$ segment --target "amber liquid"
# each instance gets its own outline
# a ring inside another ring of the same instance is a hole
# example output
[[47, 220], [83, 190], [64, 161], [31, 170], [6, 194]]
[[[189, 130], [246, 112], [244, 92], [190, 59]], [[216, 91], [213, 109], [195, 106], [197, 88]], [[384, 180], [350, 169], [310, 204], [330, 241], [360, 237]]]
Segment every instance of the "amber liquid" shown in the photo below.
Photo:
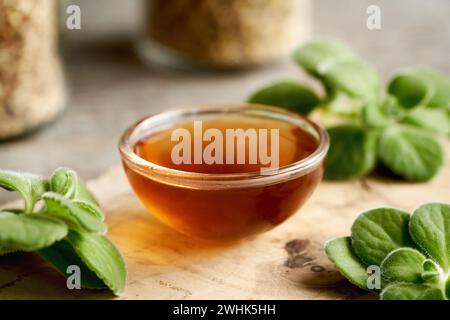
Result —
[[[298, 210], [309, 197], [323, 176], [323, 166], [319, 165], [316, 169], [290, 180], [250, 187], [246, 186], [217, 189], [211, 188], [192, 188], [165, 182], [160, 179], [153, 179], [136, 172], [125, 165], [126, 173], [134, 190], [143, 203], [155, 216], [168, 225], [181, 232], [199, 238], [218, 241], [234, 240], [268, 230], [281, 223]], [[226, 116], [219, 119], [203, 120], [203, 131], [212, 128], [219, 129], [225, 138], [225, 129], [279, 129], [279, 166], [283, 167], [303, 159], [312, 154], [318, 147], [318, 140], [306, 131], [296, 126], [278, 120], [258, 119], [241, 116]], [[172, 160], [172, 150], [178, 142], [170, 140], [173, 130], [177, 128], [186, 128], [194, 136], [193, 122], [185, 122], [144, 138], [135, 145], [135, 153], [146, 160], [164, 167], [190, 172], [219, 174], [255, 172], [268, 165], [259, 163], [254, 164], [220, 164], [175, 164]], [[210, 142], [203, 142], [203, 148]], [[224, 140], [224, 158], [226, 151]], [[246, 159], [250, 157], [247, 152]], [[268, 139], [269, 145], [272, 139]]]

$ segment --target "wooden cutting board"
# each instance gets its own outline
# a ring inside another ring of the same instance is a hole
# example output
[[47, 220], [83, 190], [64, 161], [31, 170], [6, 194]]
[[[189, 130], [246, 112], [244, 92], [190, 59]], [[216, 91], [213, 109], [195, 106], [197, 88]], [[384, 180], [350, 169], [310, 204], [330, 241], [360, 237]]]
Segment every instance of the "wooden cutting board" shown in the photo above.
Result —
[[[265, 234], [233, 245], [213, 246], [199, 243], [175, 232], [161, 224], [144, 209], [133, 194], [120, 167], [112, 168], [101, 177], [89, 183], [89, 187], [95, 193], [106, 213], [109, 226], [109, 236], [122, 252], [128, 265], [127, 291], [120, 299], [366, 299], [372, 296], [348, 284], [334, 269], [324, 254], [323, 245], [326, 240], [334, 237], [348, 235], [352, 222], [360, 212], [374, 207], [391, 206], [410, 211], [425, 202], [450, 202], [450, 164], [448, 161], [440, 174], [430, 183], [413, 184], [373, 177], [369, 179], [346, 182], [323, 182], [308, 203], [292, 218], [277, 228]], [[68, 291], [64, 277], [59, 274], [33, 254], [19, 254], [0, 258], [0, 299], [114, 299], [108, 292], [83, 290]]]

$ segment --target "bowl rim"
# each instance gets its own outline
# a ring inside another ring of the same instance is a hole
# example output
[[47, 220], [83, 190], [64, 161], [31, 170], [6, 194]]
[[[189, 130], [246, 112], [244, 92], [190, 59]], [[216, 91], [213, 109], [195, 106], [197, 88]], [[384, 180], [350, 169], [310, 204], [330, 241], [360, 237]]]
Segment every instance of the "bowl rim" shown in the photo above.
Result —
[[[125, 130], [119, 141], [119, 149], [122, 160], [129, 168], [138, 173], [152, 179], [162, 180], [167, 183], [172, 183], [190, 188], [216, 188], [245, 187], [253, 185], [263, 185], [275, 183], [307, 174], [321, 165], [327, 154], [330, 144], [330, 140], [326, 129], [304, 116], [281, 108], [257, 104], [243, 103], [245, 104], [211, 104], [188, 108], [177, 108], [144, 117], [137, 121]], [[148, 126], [150, 122], [157, 122], [176, 118], [179, 122], [184, 121], [183, 117], [207, 115], [212, 114], [236, 114], [255, 111], [255, 115], [260, 114], [273, 115], [268, 118], [283, 120], [299, 126], [298, 122], [309, 125], [317, 134], [319, 141], [317, 148], [312, 154], [296, 162], [271, 170], [267, 170], [264, 175], [260, 171], [239, 173], [201, 173], [184, 171], [162, 166], [144, 159], [134, 152], [134, 145], [130, 140], [133, 134], [142, 126]]]

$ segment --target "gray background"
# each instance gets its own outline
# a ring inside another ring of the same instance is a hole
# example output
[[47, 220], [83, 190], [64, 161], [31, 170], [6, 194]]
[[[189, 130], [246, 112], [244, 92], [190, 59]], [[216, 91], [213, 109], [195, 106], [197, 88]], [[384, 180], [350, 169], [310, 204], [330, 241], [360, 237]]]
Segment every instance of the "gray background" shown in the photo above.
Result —
[[[119, 163], [117, 142], [120, 135], [128, 125], [144, 115], [174, 107], [210, 103], [242, 102], [254, 89], [268, 82], [281, 78], [305, 77], [290, 60], [269, 67], [243, 72], [213, 73], [183, 73], [172, 71], [152, 70], [143, 66], [134, 55], [131, 44], [141, 23], [141, 0], [80, 0], [67, 2], [81, 5], [83, 22], [82, 30], [64, 32], [63, 38], [67, 77], [70, 85], [71, 99], [66, 112], [53, 124], [33, 135], [14, 141], [0, 144], [0, 168], [28, 171], [47, 175], [58, 166], [69, 166], [78, 171], [86, 179], [95, 177], [108, 167]], [[346, 0], [314, 0], [314, 34], [338, 37], [345, 41], [381, 71], [384, 81], [395, 70], [403, 66], [425, 64], [450, 74], [450, 0], [386, 0], [382, 1]], [[371, 4], [378, 4], [382, 10], [382, 31], [371, 31], [366, 28], [366, 8]], [[9, 194], [0, 191], [0, 202], [11, 199]]]

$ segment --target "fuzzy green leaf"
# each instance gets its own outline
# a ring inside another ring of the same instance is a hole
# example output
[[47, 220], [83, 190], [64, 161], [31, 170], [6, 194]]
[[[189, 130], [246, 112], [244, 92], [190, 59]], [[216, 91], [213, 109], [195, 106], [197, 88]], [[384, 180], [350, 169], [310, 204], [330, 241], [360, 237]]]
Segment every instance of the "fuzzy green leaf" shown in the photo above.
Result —
[[262, 104], [281, 107], [285, 108], [303, 115], [307, 115], [316, 107], [321, 103], [320, 98], [308, 87], [293, 81], [281, 81], [264, 88], [253, 94], [249, 100], [250, 103]]
[[83, 201], [76, 200], [72, 200], [73, 205], [74, 204], [85, 211], [90, 213], [90, 215], [101, 221], [105, 221], [105, 217], [103, 212], [99, 207], [94, 204]]
[[419, 107], [406, 114], [402, 121], [402, 122], [418, 127], [437, 133], [445, 135], [450, 135], [450, 114], [448, 110], [429, 108], [425, 108]]
[[361, 98], [367, 101], [373, 100], [379, 94], [380, 84], [380, 79], [375, 69], [369, 65], [359, 60], [340, 60], [336, 61], [332, 61], [331, 63], [321, 64], [319, 68], [319, 73], [323, 78], [326, 83], [337, 91], [341, 91], [352, 97]]
[[79, 229], [87, 232], [105, 234], [107, 229], [106, 225], [93, 213], [88, 208], [85, 203], [81, 203], [73, 202], [59, 194], [53, 192], [49, 192], [44, 194], [42, 198], [45, 202], [45, 206], [43, 213], [48, 216], [52, 216], [62, 220], [68, 223], [71, 229]]
[[124, 291], [126, 282], [126, 268], [125, 263], [120, 253], [107, 237], [86, 233], [82, 233], [75, 231], [70, 231], [67, 240], [81, 259], [86, 265], [91, 270], [116, 294], [120, 294]]
[[400, 105], [396, 97], [395, 97], [391, 95], [386, 95], [381, 101], [379, 105], [379, 107], [382, 113], [392, 120], [397, 120], [403, 118], [408, 111], [409, 113], [409, 110], [407, 110], [401, 106]]
[[294, 52], [294, 58], [297, 63], [313, 75], [318, 75], [319, 66], [332, 60], [349, 59], [355, 58], [355, 55], [351, 49], [338, 41], [321, 39], [307, 42]]
[[436, 71], [428, 69], [421, 69], [415, 71], [416, 76], [420, 77], [424, 79], [429, 83], [432, 88], [433, 93], [430, 98], [426, 105], [430, 107], [439, 108], [444, 108], [450, 111], [450, 78], [447, 76]]
[[422, 267], [425, 272], [439, 272], [439, 266], [434, 261], [430, 259], [426, 259], [423, 263]]
[[423, 93], [423, 88], [418, 88], [426, 83], [426, 95], [424, 95], [424, 99], [420, 101], [420, 104], [435, 108], [442, 108], [450, 111], [450, 78], [436, 71], [428, 69], [422, 69], [411, 69], [404, 71], [395, 77], [393, 81], [398, 82], [394, 88], [393, 93], [403, 100], [401, 97], [416, 97], [416, 99], [412, 99], [412, 101], [418, 101]]
[[328, 241], [325, 246], [325, 251], [328, 257], [334, 264], [337, 270], [353, 284], [367, 291], [367, 282], [368, 276], [366, 264], [363, 264], [355, 254], [351, 245], [351, 241], [350, 237], [343, 237]]
[[364, 176], [368, 174], [374, 169], [376, 162], [376, 148], [377, 138], [375, 134], [358, 126], [346, 125], [338, 126], [328, 129], [331, 141], [330, 149], [328, 154], [325, 174], [325, 178], [331, 180], [339, 180], [356, 178]]
[[85, 185], [76, 172], [67, 168], [58, 168], [53, 174], [50, 180], [50, 187], [51, 191], [58, 193], [72, 200], [81, 201], [98, 207], [98, 203], [95, 198], [90, 192]]
[[415, 247], [410, 237], [408, 227], [410, 215], [407, 213], [396, 209], [386, 208], [378, 208], [362, 213], [355, 221], [352, 227], [352, 245], [356, 254], [362, 261], [368, 265], [374, 265], [381, 266], [382, 262], [389, 253], [394, 250], [403, 247]]
[[389, 116], [384, 113], [378, 102], [374, 101], [369, 103], [368, 103], [363, 107], [362, 112], [362, 116], [363, 122], [367, 127], [372, 128], [384, 128], [393, 123]]
[[442, 166], [444, 161], [443, 149], [439, 143], [433, 136], [426, 132], [417, 128], [402, 126], [392, 126], [384, 131], [381, 137], [378, 150], [379, 157], [383, 164], [394, 173], [410, 181], [427, 181], [434, 177]]
[[418, 283], [422, 282], [423, 264], [426, 258], [423, 254], [416, 250], [411, 248], [400, 248], [389, 253], [383, 261], [381, 265], [382, 273], [384, 276], [392, 281], [399, 282], [403, 282]]
[[441, 268], [446, 272], [450, 271], [450, 205], [435, 203], [430, 203], [422, 206], [415, 210], [411, 218], [410, 227], [410, 232], [411, 236], [417, 245], [429, 256], [438, 263]]
[[107, 287], [103, 281], [92, 271], [85, 264], [80, 258], [68, 241], [64, 240], [56, 243], [49, 247], [39, 250], [38, 254], [53, 266], [65, 276], [67, 276], [67, 268], [74, 265], [79, 267], [81, 272], [81, 285], [83, 288], [94, 289], [102, 289]]
[[450, 299], [450, 276], [449, 276], [446, 281], [445, 286], [445, 291], [446, 299]]
[[427, 260], [423, 261], [422, 268], [422, 278], [423, 280], [428, 282], [432, 282], [432, 281], [436, 283], [440, 281], [441, 270], [443, 270], [436, 263], [436, 262], [431, 259], [425, 259]]
[[7, 212], [2, 212], [0, 215], [0, 254], [3, 254], [15, 251], [20, 251], [31, 252], [49, 246], [62, 239], [67, 235], [68, 231], [66, 224], [56, 219], [36, 214], [23, 214], [19, 215]]
[[407, 109], [411, 109], [421, 104], [426, 103], [430, 95], [429, 87], [426, 81], [422, 79], [406, 74], [401, 74], [393, 78], [388, 86], [388, 92], [397, 98], [400, 105]]
[[8, 190], [17, 192], [21, 195], [24, 200], [25, 204], [25, 213], [31, 213], [35, 205], [40, 199], [43, 194], [48, 191], [49, 186], [47, 180], [40, 176], [36, 175], [10, 171], [0, 170], [0, 186]]
[[5, 247], [0, 246], [0, 256], [6, 255], [8, 254], [15, 253], [17, 250], [18, 249]]
[[384, 300], [443, 300], [445, 299], [443, 295], [442, 291], [437, 288], [427, 286], [426, 284], [417, 284], [399, 283], [395, 283], [386, 287], [381, 294], [381, 299]]

